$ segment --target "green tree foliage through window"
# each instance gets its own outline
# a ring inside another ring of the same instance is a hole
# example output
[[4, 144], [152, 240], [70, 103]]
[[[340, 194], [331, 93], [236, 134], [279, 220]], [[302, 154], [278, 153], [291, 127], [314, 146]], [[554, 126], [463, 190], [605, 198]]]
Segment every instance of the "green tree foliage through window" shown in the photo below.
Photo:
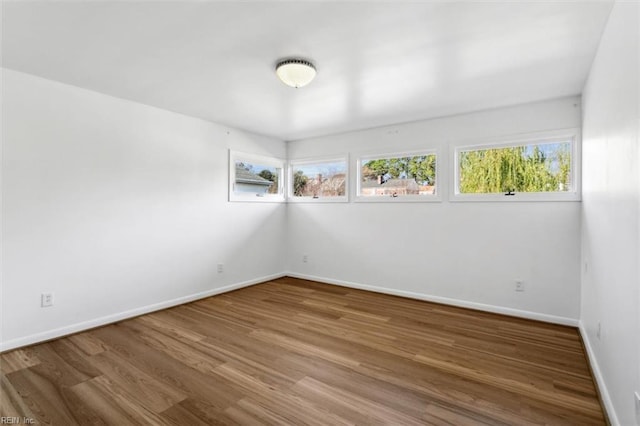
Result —
[[274, 183], [269, 187], [268, 193], [277, 193], [278, 191], [279, 186], [278, 177], [278, 173], [276, 173], [270, 170], [266, 169], [265, 169], [258, 173], [259, 174], [257, 175], [261, 177]]
[[299, 170], [294, 173], [293, 178], [293, 190], [295, 196], [301, 196], [304, 194], [304, 190], [306, 186], [308, 181], [308, 177], [303, 174], [305, 173], [301, 170]]
[[362, 181], [375, 180], [379, 176], [385, 176], [389, 178], [415, 179], [418, 184], [425, 185], [434, 185], [436, 173], [436, 156], [432, 154], [428, 155], [421, 155], [409, 157], [386, 158], [371, 160], [364, 163], [362, 167]]
[[557, 142], [487, 149], [459, 151], [459, 193], [505, 193], [509, 191], [518, 192], [560, 192], [569, 191], [571, 187], [571, 142]]

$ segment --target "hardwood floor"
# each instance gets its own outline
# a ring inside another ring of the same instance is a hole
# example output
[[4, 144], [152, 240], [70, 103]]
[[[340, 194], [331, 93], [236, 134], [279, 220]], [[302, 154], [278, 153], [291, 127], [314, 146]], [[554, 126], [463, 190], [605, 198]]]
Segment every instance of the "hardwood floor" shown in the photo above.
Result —
[[507, 424], [512, 425], [577, 425], [606, 424], [577, 329], [288, 278], [276, 280], [1, 355], [1, 415], [34, 418], [37, 424], [71, 425], [76, 424], [176, 424], [180, 425], [253, 424], [340, 425], [344, 424], [443, 425]]

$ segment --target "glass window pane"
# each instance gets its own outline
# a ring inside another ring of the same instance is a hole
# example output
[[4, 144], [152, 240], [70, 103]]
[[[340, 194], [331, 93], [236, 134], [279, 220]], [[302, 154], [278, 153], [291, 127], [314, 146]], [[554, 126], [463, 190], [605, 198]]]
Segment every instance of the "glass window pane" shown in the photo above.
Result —
[[434, 195], [436, 191], [436, 154], [425, 154], [412, 156], [371, 158], [361, 160], [360, 179], [360, 196], [366, 197], [387, 196], [395, 197], [406, 196]]
[[347, 159], [327, 161], [296, 163], [292, 164], [292, 192], [293, 197], [327, 198], [328, 197], [346, 197], [347, 168]]
[[558, 141], [485, 149], [460, 150], [458, 155], [459, 165], [459, 193], [464, 194], [514, 193], [521, 192], [525, 193], [538, 192], [566, 192], [572, 190], [571, 171], [572, 160], [571, 155], [571, 141]]
[[282, 174], [282, 168], [239, 160], [235, 162], [235, 179], [234, 192], [239, 193], [272, 194], [277, 194], [279, 191], [279, 184]]
[[278, 158], [229, 150], [229, 201], [252, 202], [285, 202], [284, 185], [285, 175], [284, 177], [285, 162]]

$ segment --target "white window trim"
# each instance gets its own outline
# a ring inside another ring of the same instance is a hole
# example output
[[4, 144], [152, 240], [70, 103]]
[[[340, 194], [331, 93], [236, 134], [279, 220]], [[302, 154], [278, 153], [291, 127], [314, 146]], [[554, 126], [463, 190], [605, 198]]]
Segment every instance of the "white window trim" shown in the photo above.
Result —
[[[325, 157], [315, 157], [291, 160], [289, 160], [287, 178], [288, 183], [287, 187], [288, 189], [287, 194], [288, 202], [297, 203], [345, 203], [349, 202], [350, 163], [348, 154], [342, 154], [344, 155]], [[293, 168], [296, 166], [322, 163], [329, 162], [338, 162], [340, 161], [344, 161], [346, 166], [345, 173], [345, 196], [325, 197], [320, 197], [316, 198], [312, 197], [296, 197], [293, 193]]]
[[[285, 160], [279, 158], [255, 154], [246, 153], [232, 150], [229, 150], [229, 202], [271, 202], [282, 203], [286, 201], [285, 195], [286, 173], [286, 164]], [[282, 170], [281, 176], [278, 183], [278, 194], [272, 194], [236, 193], [234, 190], [236, 178], [235, 165], [237, 161], [245, 161], [251, 163], [257, 163], [261, 165], [276, 167]]]
[[[580, 129], [574, 128], [538, 132], [519, 135], [487, 139], [471, 143], [451, 143], [451, 156], [453, 162], [449, 200], [453, 202], [528, 202], [581, 201], [581, 138]], [[459, 152], [476, 149], [489, 149], [556, 141], [562, 139], [571, 140], [571, 154], [572, 158], [571, 171], [571, 180], [574, 184], [571, 191], [561, 192], [516, 193], [510, 197], [501, 193], [489, 194], [459, 194]]]
[[[355, 180], [355, 194], [354, 201], [368, 203], [403, 203], [407, 202], [411, 203], [416, 202], [421, 203], [438, 202], [442, 202], [442, 190], [443, 186], [441, 180], [441, 156], [438, 149], [418, 149], [409, 151], [378, 153], [365, 153], [359, 154], [355, 160], [355, 173], [353, 173]], [[436, 155], [436, 193], [431, 195], [406, 195], [394, 197], [392, 196], [364, 196], [360, 195], [361, 187], [361, 168], [363, 161], [368, 161], [374, 159], [381, 159], [420, 156], [421, 155]]]

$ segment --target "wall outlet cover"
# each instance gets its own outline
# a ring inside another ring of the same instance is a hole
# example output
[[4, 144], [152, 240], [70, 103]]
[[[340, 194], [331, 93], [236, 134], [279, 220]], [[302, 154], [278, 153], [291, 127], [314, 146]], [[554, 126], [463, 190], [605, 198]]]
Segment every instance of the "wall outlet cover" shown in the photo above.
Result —
[[41, 296], [41, 307], [48, 307], [53, 306], [53, 301], [54, 303], [53, 297], [53, 293], [42, 293]]

